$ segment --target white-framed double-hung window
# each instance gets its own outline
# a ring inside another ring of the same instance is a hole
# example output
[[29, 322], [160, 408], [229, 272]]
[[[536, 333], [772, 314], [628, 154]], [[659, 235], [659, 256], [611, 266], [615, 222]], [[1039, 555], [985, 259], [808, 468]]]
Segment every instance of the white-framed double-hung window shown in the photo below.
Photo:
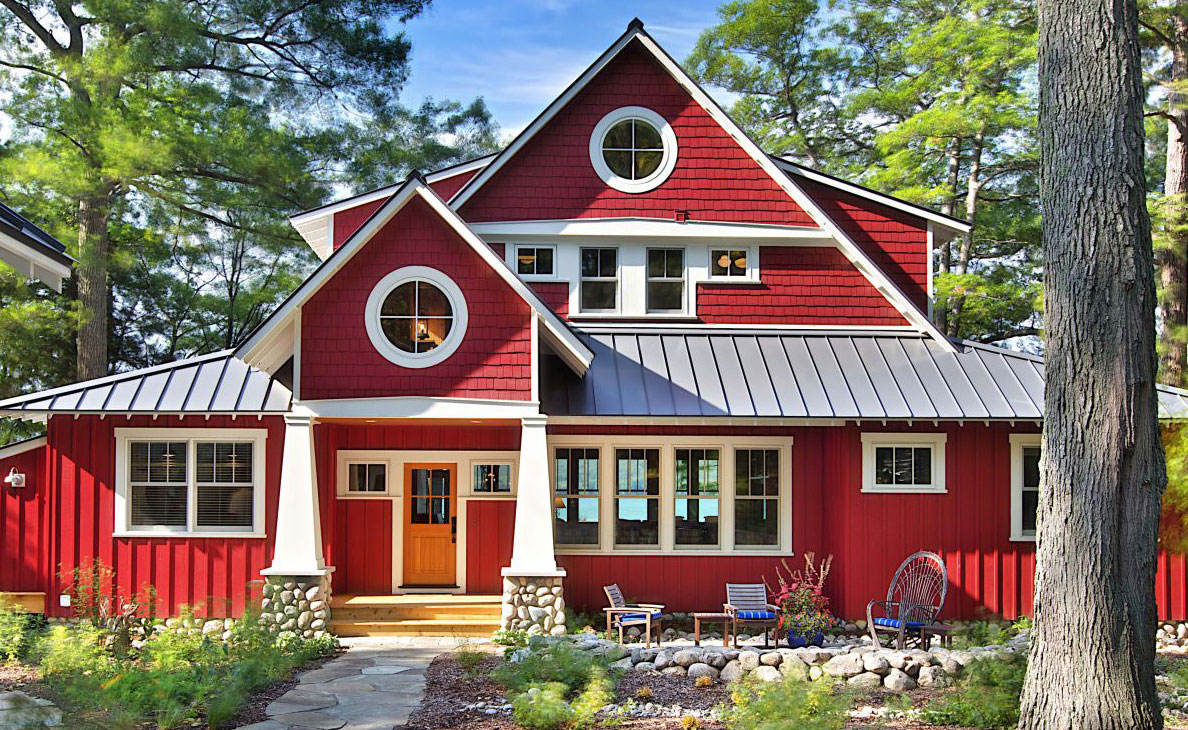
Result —
[[1009, 436], [1011, 447], [1011, 488], [1010, 507], [1011, 529], [1010, 540], [1015, 541], [1032, 541], [1036, 540], [1041, 467], [1041, 434], [1013, 434]]
[[239, 536], [262, 537], [264, 533], [264, 453], [267, 429], [116, 429], [116, 500], [115, 531], [117, 535]]

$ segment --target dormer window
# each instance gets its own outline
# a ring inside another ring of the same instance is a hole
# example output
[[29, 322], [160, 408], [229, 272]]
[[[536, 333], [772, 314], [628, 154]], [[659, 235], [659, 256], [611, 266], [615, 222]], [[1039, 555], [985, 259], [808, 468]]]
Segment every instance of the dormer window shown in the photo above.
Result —
[[641, 193], [654, 189], [664, 182], [675, 167], [677, 155], [676, 136], [668, 122], [652, 110], [641, 107], [623, 107], [604, 116], [594, 128], [590, 141], [590, 156], [595, 171], [611, 187], [622, 192]]

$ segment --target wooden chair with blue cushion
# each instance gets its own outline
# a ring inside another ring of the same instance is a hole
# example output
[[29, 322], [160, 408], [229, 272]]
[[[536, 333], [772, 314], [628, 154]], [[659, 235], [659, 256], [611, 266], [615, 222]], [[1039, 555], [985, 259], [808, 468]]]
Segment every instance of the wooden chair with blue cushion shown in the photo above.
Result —
[[947, 592], [947, 570], [940, 556], [930, 552], [916, 552], [903, 562], [893, 577], [885, 601], [872, 600], [868, 603], [867, 612], [868, 629], [876, 647], [880, 647], [879, 632], [895, 635], [895, 647], [902, 651], [910, 638], [919, 643], [923, 628], [937, 623]]
[[604, 586], [604, 591], [611, 605], [605, 609], [608, 635], [616, 626], [619, 634], [619, 643], [624, 644], [624, 628], [635, 626], [641, 627], [647, 648], [650, 648], [652, 630], [656, 631], [656, 639], [659, 646], [662, 629], [662, 616], [665, 606], [657, 604], [627, 604], [617, 583], [609, 586]]
[[769, 630], [778, 625], [779, 609], [768, 601], [766, 584], [736, 584], [726, 583], [727, 601], [724, 605], [724, 610], [730, 617], [735, 646], [737, 646], [739, 625], [760, 625], [764, 627], [764, 647], [770, 648]]

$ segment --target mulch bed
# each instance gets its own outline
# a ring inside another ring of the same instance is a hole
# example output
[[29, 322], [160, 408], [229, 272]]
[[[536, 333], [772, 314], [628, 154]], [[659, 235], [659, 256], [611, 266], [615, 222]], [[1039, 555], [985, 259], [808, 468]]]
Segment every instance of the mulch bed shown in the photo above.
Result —
[[[676, 677], [660, 674], [628, 672], [619, 679], [616, 686], [616, 695], [619, 703], [633, 698], [639, 706], [648, 702], [658, 705], [669, 706], [676, 704], [687, 710], [709, 710], [716, 706], [730, 701], [730, 690], [726, 683], [718, 681], [708, 687], [700, 688], [694, 686], [693, 681], [685, 677]], [[646, 698], [639, 697], [639, 690], [645, 687], [651, 690], [651, 696]]]
[[345, 650], [340, 648], [336, 653], [329, 656], [313, 660], [295, 669], [288, 678], [269, 685], [252, 694], [231, 719], [222, 727], [231, 728], [237, 728], [268, 720], [264, 709], [275, 700], [295, 687], [299, 684], [299, 674], [318, 668], [328, 661], [338, 656]]

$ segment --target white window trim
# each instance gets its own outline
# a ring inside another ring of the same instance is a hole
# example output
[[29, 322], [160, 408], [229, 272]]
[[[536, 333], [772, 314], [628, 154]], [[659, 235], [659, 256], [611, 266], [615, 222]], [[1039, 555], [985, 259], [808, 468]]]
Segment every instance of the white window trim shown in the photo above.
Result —
[[[619, 246], [594, 244], [578, 246], [577, 307], [575, 311], [580, 315], [613, 315], [617, 316], [621, 310], [624, 292], [622, 251]], [[611, 277], [587, 277], [582, 275], [582, 251], [585, 249], [614, 250], [616, 262], [615, 276], [612, 278], [616, 285], [615, 296], [615, 304], [613, 309], [584, 309], [581, 305], [582, 284], [587, 281], [594, 282], [601, 282], [612, 281]]]
[[[338, 449], [336, 459], [336, 495], [339, 500], [368, 499], [390, 499], [399, 500], [403, 494], [404, 467], [409, 463], [452, 463], [457, 465], [458, 474], [457, 497], [461, 499], [513, 499], [516, 494], [516, 479], [519, 451], [439, 451]], [[487, 463], [510, 464], [512, 473], [512, 492], [478, 493], [473, 491], [473, 465]], [[387, 465], [387, 492], [348, 492], [349, 478], [349, 467], [350, 463], [383, 463]]]
[[[589, 151], [592, 166], [600, 178], [610, 187], [621, 192], [635, 194], [647, 192], [658, 187], [666, 181], [675, 168], [677, 157], [677, 139], [674, 131], [666, 119], [651, 109], [637, 106], [627, 106], [609, 112], [596, 124], [590, 138]], [[629, 180], [621, 177], [612, 171], [605, 161], [602, 150], [603, 139], [612, 126], [627, 119], [639, 119], [648, 123], [659, 132], [663, 147], [663, 151], [660, 165], [650, 176], [637, 180]]]
[[[947, 494], [945, 474], [945, 456], [947, 435], [942, 433], [901, 433], [868, 432], [860, 434], [863, 449], [862, 464], [862, 492], [881, 494]], [[875, 449], [881, 446], [908, 447], [931, 447], [933, 456], [932, 471], [933, 483], [929, 485], [898, 486], [875, 484]]]
[[[114, 537], [142, 537], [265, 538], [266, 455], [267, 429], [237, 428], [116, 428], [114, 432], [115, 442], [115, 504]], [[253, 446], [253, 526], [248, 530], [243, 530], [197, 527], [197, 496], [195, 458], [196, 442], [251, 442]], [[187, 528], [161, 527], [135, 527], [131, 525], [131, 504], [129, 478], [130, 443], [134, 441], [185, 441], [187, 446]]]
[[[408, 266], [394, 271], [382, 278], [371, 291], [366, 304], [365, 317], [366, 330], [373, 347], [386, 359], [394, 364], [409, 368], [426, 368], [441, 363], [455, 352], [463, 340], [468, 322], [468, 314], [465, 297], [456, 283], [441, 271], [426, 266]], [[448, 297], [453, 313], [453, 320], [450, 332], [439, 346], [426, 353], [409, 353], [398, 348], [384, 334], [380, 325], [380, 308], [388, 295], [398, 286], [413, 281], [422, 281], [438, 287]]]
[[[709, 245], [706, 251], [706, 277], [700, 283], [725, 284], [754, 284], [761, 283], [759, 260], [760, 246], [744, 245]], [[715, 250], [740, 250], [745, 252], [747, 263], [746, 272], [744, 276], [713, 275], [713, 254]]]
[[1010, 535], [1009, 540], [1013, 542], [1035, 542], [1037, 536], [1025, 534], [1022, 527], [1023, 456], [1024, 447], [1040, 447], [1042, 443], [1042, 434], [1011, 434], [1009, 438], [1011, 458], [1010, 479]]
[[[688, 251], [684, 246], [645, 246], [644, 277], [644, 303], [645, 312], [649, 315], [686, 315], [689, 311], [690, 294]], [[649, 306], [648, 297], [648, 287], [653, 282], [670, 282], [674, 283], [679, 281], [682, 285], [681, 307], [674, 309], [655, 309]], [[648, 258], [652, 250], [661, 251], [680, 251], [682, 258], [681, 277], [650, 277], [648, 270]]]
[[[506, 243], [505, 245], [510, 251], [510, 256], [505, 257], [512, 269], [521, 280], [528, 281], [557, 281], [559, 265], [557, 245], [553, 244], [521, 243]], [[549, 274], [520, 274], [518, 267], [518, 253], [521, 248], [534, 249], [550, 249], [553, 253], [553, 272]]]
[[[549, 437], [550, 490], [554, 489], [555, 451], [559, 447], [599, 448], [599, 541], [596, 546], [557, 544], [556, 554], [653, 555], [786, 555], [792, 550], [792, 490], [793, 440], [791, 436], [764, 437], [704, 436], [675, 437], [596, 435], [555, 435]], [[661, 448], [660, 493], [660, 547], [614, 546], [614, 509], [616, 468], [613, 454], [617, 448]], [[720, 449], [719, 542], [717, 546], [676, 546], [675, 541], [675, 454], [676, 448], [711, 448]], [[734, 542], [735, 521], [733, 480], [736, 449], [771, 449], [780, 451], [779, 494], [779, 540], [776, 546], [736, 546]]]

